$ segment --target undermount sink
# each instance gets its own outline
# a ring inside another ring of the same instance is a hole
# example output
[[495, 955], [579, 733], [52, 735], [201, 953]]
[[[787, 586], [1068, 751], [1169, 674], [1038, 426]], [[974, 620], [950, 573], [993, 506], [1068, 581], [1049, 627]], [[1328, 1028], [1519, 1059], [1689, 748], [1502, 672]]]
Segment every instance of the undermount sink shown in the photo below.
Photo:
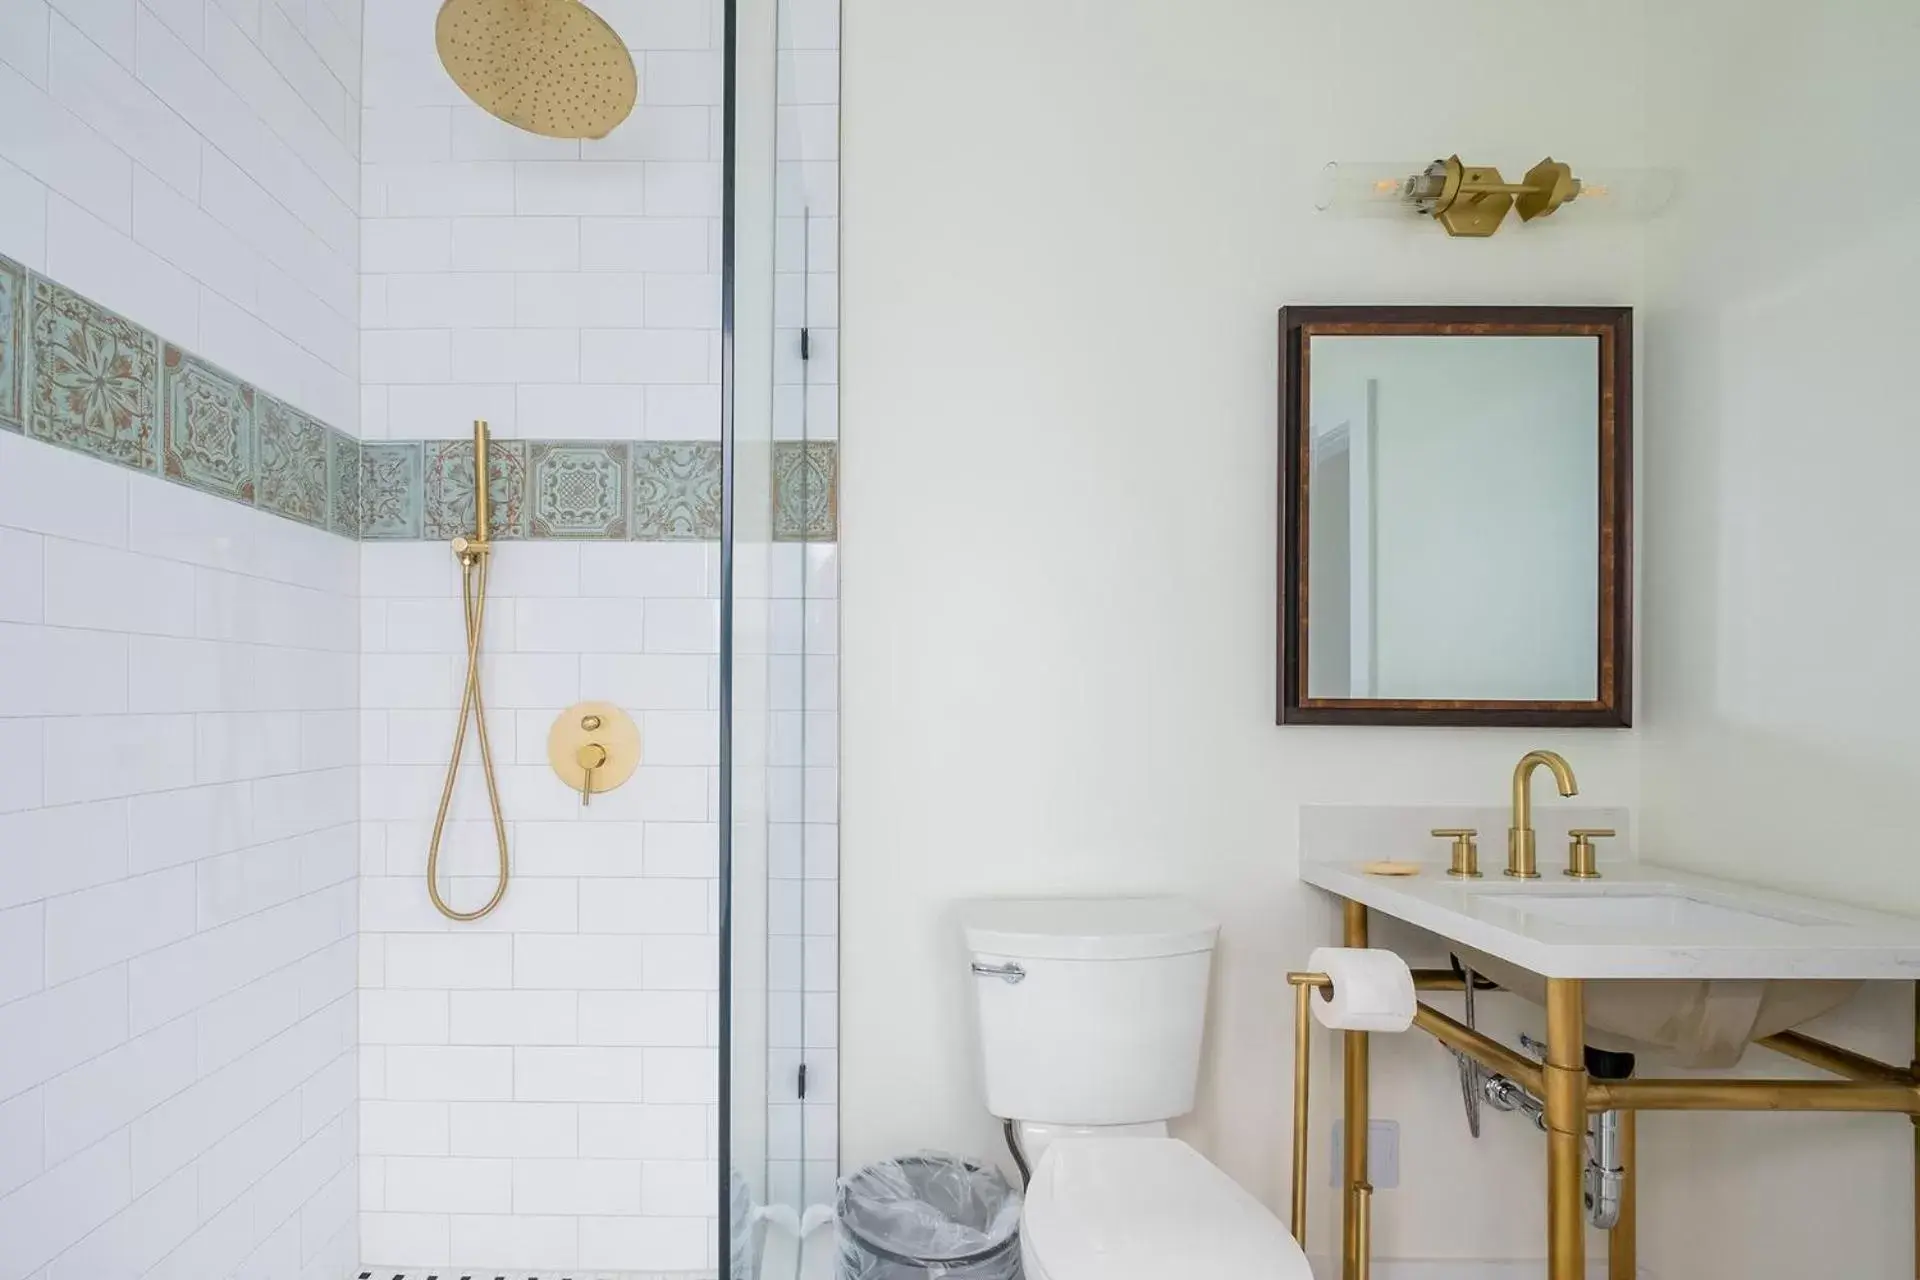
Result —
[[[1602, 980], [1586, 983], [1585, 1010], [1590, 1042], [1599, 1047], [1630, 1051], [1655, 1051], [1691, 1067], [1725, 1067], [1737, 1062], [1752, 1041], [1796, 1026], [1845, 1003], [1859, 988], [1854, 982], [1739, 979], [1685, 981]], [[1833, 926], [1833, 920], [1784, 908], [1752, 909], [1680, 885], [1651, 882], [1569, 888], [1509, 882], [1476, 886], [1465, 893], [1470, 910], [1484, 918], [1522, 928], [1544, 924], [1573, 937], [1644, 938], [1656, 944], [1666, 937], [1750, 936], [1755, 932]], [[1544, 1005], [1546, 980], [1517, 966], [1463, 948], [1461, 962], [1523, 998]]]
[[1624, 893], [1605, 890], [1546, 892], [1515, 886], [1489, 886], [1469, 894], [1477, 908], [1564, 925], [1612, 931], [1660, 931], [1680, 929], [1695, 933], [1726, 929], [1750, 930], [1756, 926], [1820, 927], [1833, 925], [1833, 920], [1786, 910], [1757, 911], [1714, 901], [1674, 885], [1639, 885]]

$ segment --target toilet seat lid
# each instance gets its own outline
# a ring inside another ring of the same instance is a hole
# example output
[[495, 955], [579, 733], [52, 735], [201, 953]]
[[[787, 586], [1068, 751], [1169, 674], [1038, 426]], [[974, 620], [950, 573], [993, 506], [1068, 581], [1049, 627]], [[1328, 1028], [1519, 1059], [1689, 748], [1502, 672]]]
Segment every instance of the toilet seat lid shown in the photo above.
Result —
[[1263, 1205], [1185, 1143], [1171, 1139], [1062, 1139], [1048, 1149], [1028, 1188], [1022, 1230], [1026, 1249], [1049, 1280], [1164, 1280], [1172, 1276], [1231, 1276], [1239, 1280], [1313, 1280], [1307, 1260], [1286, 1229]]

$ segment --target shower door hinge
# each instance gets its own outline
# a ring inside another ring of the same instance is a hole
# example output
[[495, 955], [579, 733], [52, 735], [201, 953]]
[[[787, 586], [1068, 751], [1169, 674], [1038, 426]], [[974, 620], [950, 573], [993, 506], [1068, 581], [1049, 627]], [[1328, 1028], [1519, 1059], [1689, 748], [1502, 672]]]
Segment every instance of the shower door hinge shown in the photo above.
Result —
[[810, 359], [810, 329], [803, 327], [800, 331], [800, 356], [803, 361]]
[[807, 1095], [808, 1068], [803, 1062], [798, 1068], [797, 1077], [797, 1096], [799, 1100], [804, 1101]]

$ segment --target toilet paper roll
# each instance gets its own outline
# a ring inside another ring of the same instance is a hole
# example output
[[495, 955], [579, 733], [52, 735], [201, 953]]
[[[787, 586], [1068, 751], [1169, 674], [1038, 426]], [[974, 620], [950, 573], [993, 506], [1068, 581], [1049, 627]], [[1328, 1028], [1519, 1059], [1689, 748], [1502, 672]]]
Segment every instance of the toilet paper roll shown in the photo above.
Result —
[[1373, 1032], [1404, 1032], [1412, 1023], [1417, 1002], [1410, 968], [1398, 955], [1387, 950], [1325, 947], [1316, 949], [1309, 959], [1309, 970], [1328, 974], [1333, 984], [1330, 997], [1324, 988], [1315, 992], [1312, 1002], [1313, 1014], [1322, 1025], [1332, 1029]]

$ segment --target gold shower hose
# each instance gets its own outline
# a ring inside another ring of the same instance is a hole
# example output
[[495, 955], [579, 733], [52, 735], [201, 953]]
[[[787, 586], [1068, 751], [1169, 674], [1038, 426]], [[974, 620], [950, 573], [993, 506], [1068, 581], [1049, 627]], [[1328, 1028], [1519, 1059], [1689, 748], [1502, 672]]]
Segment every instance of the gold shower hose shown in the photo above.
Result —
[[[488, 537], [487, 431], [485, 422], [475, 422], [476, 495], [476, 538], [456, 538], [452, 546], [461, 565], [467, 663], [459, 717], [445, 780], [431, 836], [426, 876], [428, 891], [435, 908], [448, 919], [468, 923], [490, 914], [503, 900], [509, 880], [508, 842], [486, 723], [480, 672], [480, 656], [487, 595], [488, 559], [491, 549]], [[497, 850], [497, 878], [493, 894], [483, 906], [467, 913], [452, 908], [441, 894], [438, 881], [438, 862], [470, 720], [475, 728]]]

